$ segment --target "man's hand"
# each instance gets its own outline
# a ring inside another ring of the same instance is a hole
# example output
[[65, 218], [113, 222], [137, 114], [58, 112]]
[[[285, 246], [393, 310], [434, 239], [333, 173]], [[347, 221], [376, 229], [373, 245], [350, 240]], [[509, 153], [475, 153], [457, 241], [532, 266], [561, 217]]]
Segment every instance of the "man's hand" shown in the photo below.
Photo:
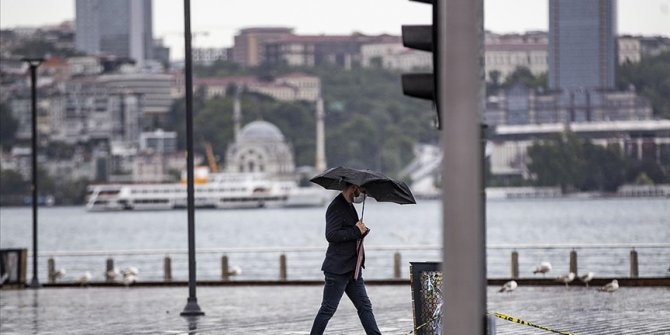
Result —
[[368, 229], [365, 224], [364, 224], [362, 220], [360, 220], [356, 223], [356, 227], [360, 230], [361, 234], [365, 234], [365, 233]]

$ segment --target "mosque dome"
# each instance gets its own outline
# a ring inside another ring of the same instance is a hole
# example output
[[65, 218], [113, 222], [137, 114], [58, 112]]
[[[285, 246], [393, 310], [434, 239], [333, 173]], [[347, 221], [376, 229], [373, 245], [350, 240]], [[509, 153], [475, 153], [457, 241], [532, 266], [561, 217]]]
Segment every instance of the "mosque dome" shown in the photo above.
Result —
[[246, 142], [284, 142], [284, 137], [281, 131], [274, 125], [266, 121], [255, 121], [246, 125], [240, 130], [239, 141], [243, 143]]

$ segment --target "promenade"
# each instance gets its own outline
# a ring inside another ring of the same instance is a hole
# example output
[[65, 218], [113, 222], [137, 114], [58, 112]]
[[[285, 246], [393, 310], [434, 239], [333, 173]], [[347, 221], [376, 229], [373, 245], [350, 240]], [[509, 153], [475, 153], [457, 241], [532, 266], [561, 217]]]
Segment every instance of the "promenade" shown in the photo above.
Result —
[[[23, 334], [268, 334], [287, 335], [308, 334], [313, 318], [319, 307], [322, 291], [321, 285], [284, 285], [280, 286], [206, 286], [198, 288], [198, 303], [207, 315], [195, 320], [188, 320], [179, 316], [185, 304], [188, 293], [187, 287], [79, 287], [51, 288], [0, 291], [0, 333], [4, 335]], [[670, 287], [624, 287], [613, 293], [598, 292], [596, 288], [552, 286], [521, 286], [512, 293], [497, 293], [497, 287], [488, 286], [488, 311], [507, 314], [545, 327], [577, 334], [670, 334]], [[406, 334], [412, 330], [412, 305], [409, 285], [369, 285], [368, 289], [380, 328], [384, 334]], [[351, 302], [345, 296], [327, 330], [327, 334], [364, 334]], [[552, 334], [546, 331], [497, 319], [497, 334]]]

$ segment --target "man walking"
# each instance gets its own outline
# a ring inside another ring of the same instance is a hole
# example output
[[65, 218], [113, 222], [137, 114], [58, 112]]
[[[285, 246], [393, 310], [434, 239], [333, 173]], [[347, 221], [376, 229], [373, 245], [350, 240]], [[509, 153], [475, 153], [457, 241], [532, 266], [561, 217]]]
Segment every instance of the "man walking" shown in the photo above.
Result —
[[322, 304], [315, 318], [310, 335], [323, 334], [328, 323], [334, 314], [344, 293], [345, 292], [356, 308], [360, 320], [367, 334], [381, 334], [377, 326], [372, 310], [372, 306], [367, 294], [361, 272], [364, 267], [364, 253], [363, 242], [364, 238], [370, 231], [359, 218], [353, 204], [364, 197], [359, 186], [346, 183], [342, 191], [331, 203], [326, 212], [326, 238], [329, 244], [321, 270], [324, 272], [325, 282]]

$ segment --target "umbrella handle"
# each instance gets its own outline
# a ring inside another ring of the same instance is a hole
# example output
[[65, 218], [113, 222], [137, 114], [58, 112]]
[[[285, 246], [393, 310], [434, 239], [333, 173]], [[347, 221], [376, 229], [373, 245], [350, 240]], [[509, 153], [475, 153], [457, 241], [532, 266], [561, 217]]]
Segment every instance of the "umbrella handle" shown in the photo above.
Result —
[[367, 196], [364, 192], [364, 196], [362, 206], [361, 219], [360, 217], [361, 222], [363, 220], [365, 205], [365, 203]]

